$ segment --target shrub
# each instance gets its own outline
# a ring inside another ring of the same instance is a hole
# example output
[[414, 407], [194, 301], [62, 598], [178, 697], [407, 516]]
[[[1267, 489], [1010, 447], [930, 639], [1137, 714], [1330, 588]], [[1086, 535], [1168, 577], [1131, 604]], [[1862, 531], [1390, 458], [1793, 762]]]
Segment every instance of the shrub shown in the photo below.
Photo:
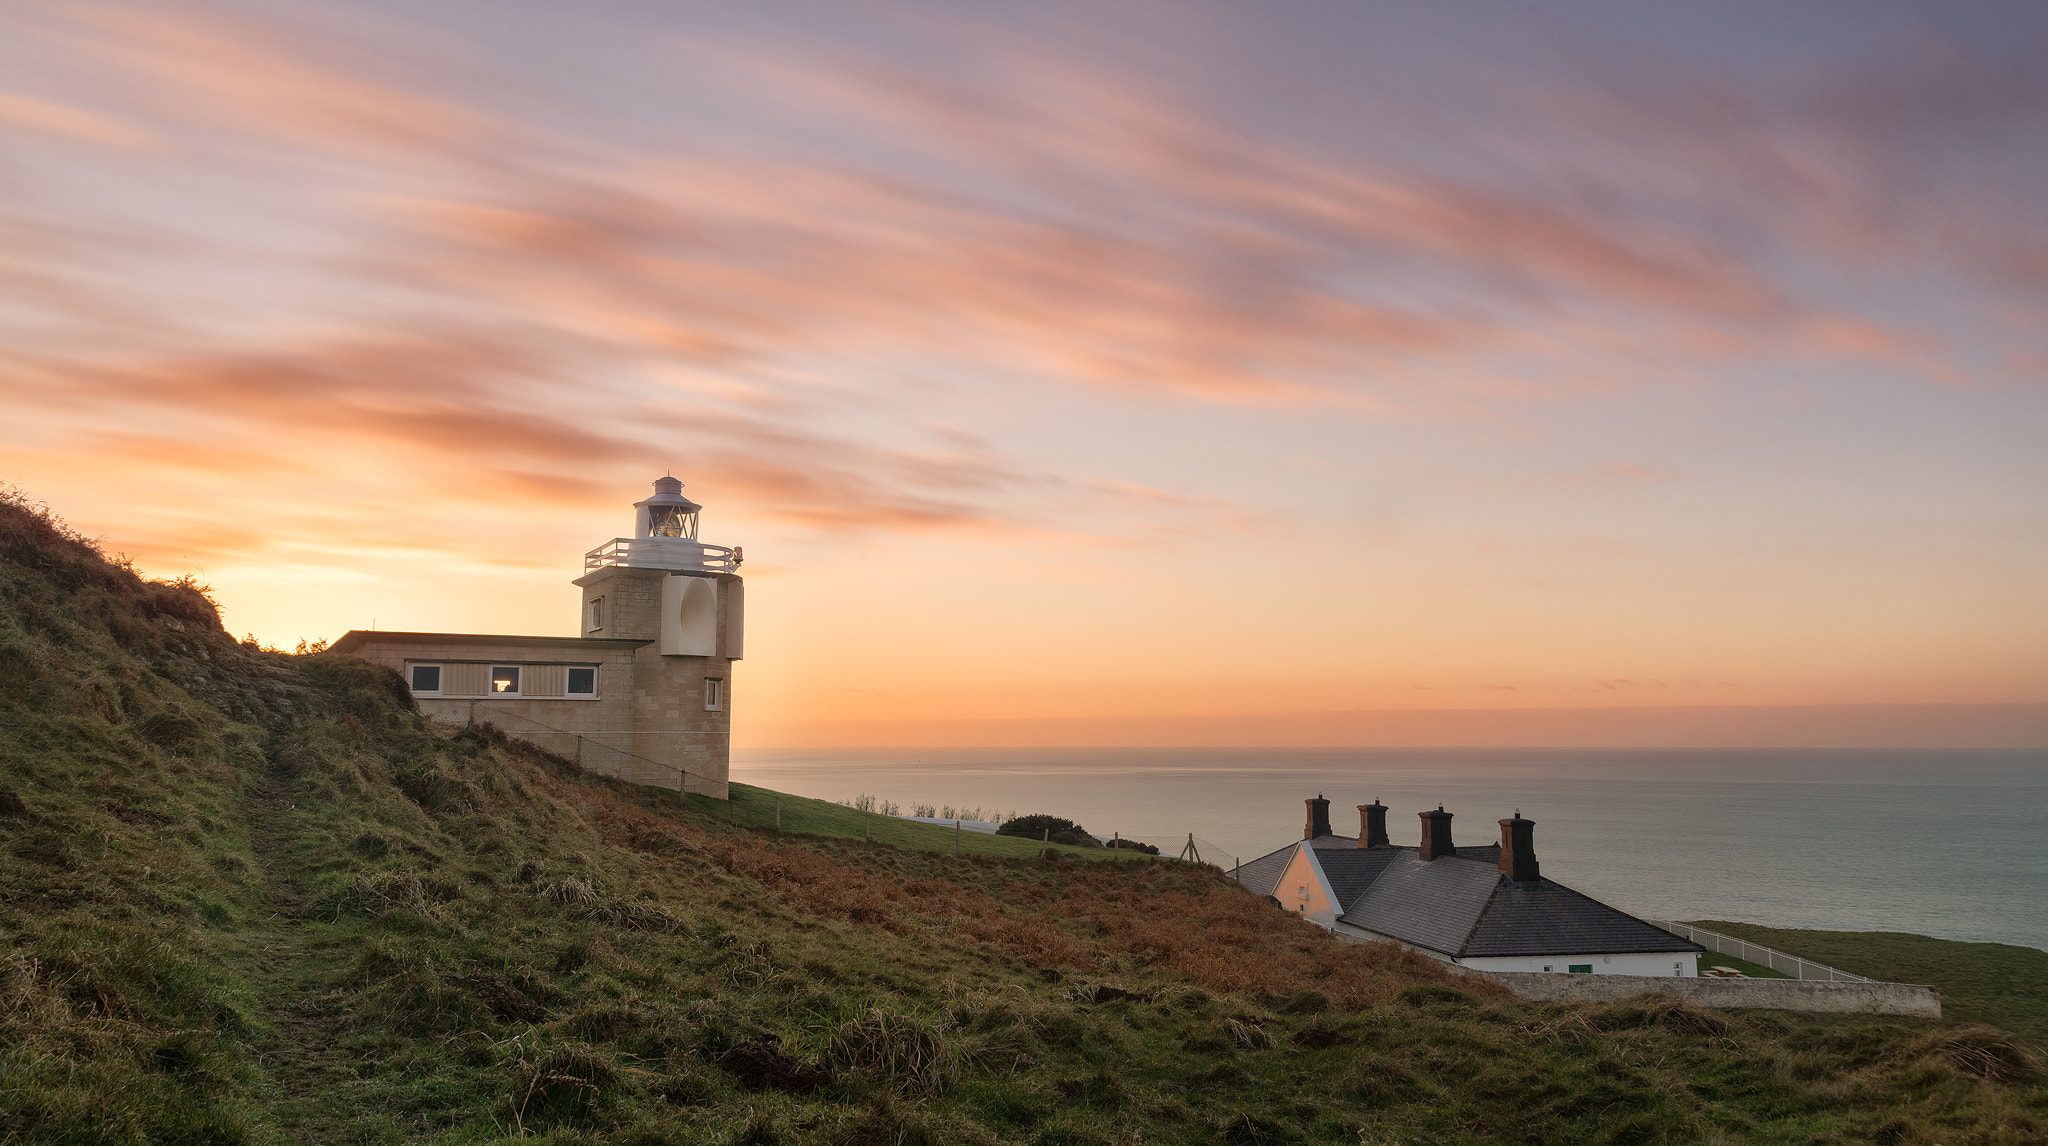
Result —
[[995, 834], [1031, 839], [1040, 839], [1049, 833], [1056, 838], [1061, 834], [1071, 832], [1087, 835], [1084, 828], [1072, 821], [1061, 817], [1044, 814], [1034, 814], [1013, 818], [1001, 824]]

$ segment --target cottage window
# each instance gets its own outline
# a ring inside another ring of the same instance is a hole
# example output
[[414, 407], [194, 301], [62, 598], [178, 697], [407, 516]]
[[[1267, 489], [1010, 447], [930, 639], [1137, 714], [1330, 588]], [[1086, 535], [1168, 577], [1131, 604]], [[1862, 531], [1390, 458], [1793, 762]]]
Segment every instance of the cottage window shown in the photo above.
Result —
[[605, 624], [604, 614], [605, 598], [601, 596], [588, 601], [587, 610], [586, 627], [587, 631], [599, 631], [603, 629]]
[[1569, 973], [1576, 974], [1593, 974], [1593, 965], [1589, 964], [1575, 964], [1567, 966]]
[[590, 696], [595, 694], [596, 669], [589, 667], [569, 667], [567, 671], [565, 693], [571, 696]]
[[489, 691], [493, 694], [516, 695], [520, 694], [520, 679], [521, 669], [517, 666], [492, 666]]
[[440, 665], [415, 664], [411, 666], [410, 683], [411, 690], [416, 693], [437, 693], [441, 691], [441, 682], [442, 670]]
[[724, 706], [724, 688], [725, 682], [723, 678], [706, 677], [705, 682], [704, 694], [705, 702], [704, 706], [706, 710], [722, 710]]

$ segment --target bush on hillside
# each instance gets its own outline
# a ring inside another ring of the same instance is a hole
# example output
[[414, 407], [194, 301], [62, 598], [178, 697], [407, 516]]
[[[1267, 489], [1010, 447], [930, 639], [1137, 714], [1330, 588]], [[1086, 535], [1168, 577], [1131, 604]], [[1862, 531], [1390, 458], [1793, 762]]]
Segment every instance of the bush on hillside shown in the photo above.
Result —
[[1064, 833], [1072, 833], [1088, 837], [1086, 830], [1073, 821], [1060, 817], [1043, 814], [1033, 814], [1012, 818], [998, 827], [996, 834], [1032, 839], [1042, 839], [1049, 833], [1054, 842], [1068, 842], [1058, 839]]

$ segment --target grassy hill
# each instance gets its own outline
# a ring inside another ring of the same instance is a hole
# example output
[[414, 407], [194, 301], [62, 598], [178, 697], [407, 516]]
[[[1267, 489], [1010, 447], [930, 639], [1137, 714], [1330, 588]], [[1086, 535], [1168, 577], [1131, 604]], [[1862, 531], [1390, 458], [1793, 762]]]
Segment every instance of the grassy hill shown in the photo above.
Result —
[[943, 828], [866, 842], [796, 814], [842, 815], [786, 798], [783, 835], [762, 829], [765, 792], [715, 807], [594, 777], [489, 730], [449, 733], [423, 722], [395, 674], [347, 657], [278, 655], [228, 638], [199, 586], [145, 582], [31, 507], [0, 503], [0, 1142], [480, 1142], [529, 1136], [562, 1143], [1118, 1143], [2037, 1142], [2048, 1134], [2048, 1092], [2035, 1051], [2000, 1031], [1968, 1025], [1813, 1023], [1792, 1015], [1710, 1013], [1655, 997], [1604, 1007], [1524, 1004], [1388, 945], [1343, 945], [1195, 864], [953, 855]]
[[966, 831], [878, 814], [870, 817], [853, 807], [733, 782], [728, 801], [695, 795], [688, 797], [686, 806], [701, 815], [764, 831], [843, 838], [867, 838], [894, 847], [913, 850], [1020, 859], [1036, 858], [1049, 848], [1071, 858], [1105, 861], [1133, 859], [1135, 853], [1113, 849], [1073, 847], [974, 831]]
[[1940, 988], [1945, 1014], [1955, 1019], [1992, 1024], [2037, 1040], [2048, 1040], [2048, 951], [2005, 944], [1958, 942], [1899, 932], [1844, 932], [1773, 928], [1738, 922], [1702, 921], [1696, 925], [1882, 981], [1926, 984]]

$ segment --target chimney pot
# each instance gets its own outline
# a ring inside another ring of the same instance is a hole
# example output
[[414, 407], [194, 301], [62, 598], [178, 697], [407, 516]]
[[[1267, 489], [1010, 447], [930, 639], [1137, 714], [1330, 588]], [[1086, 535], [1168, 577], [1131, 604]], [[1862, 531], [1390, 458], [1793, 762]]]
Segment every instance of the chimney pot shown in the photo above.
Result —
[[1454, 815], [1449, 813], [1440, 805], [1437, 810], [1419, 812], [1422, 828], [1421, 844], [1418, 853], [1419, 858], [1426, 861], [1444, 856], [1457, 854], [1451, 835], [1451, 821]]
[[1305, 801], [1306, 809], [1306, 819], [1303, 838], [1311, 840], [1321, 836], [1333, 835], [1328, 816], [1329, 802], [1319, 793], [1317, 797]]
[[1533, 821], [1522, 818], [1518, 809], [1512, 818], [1498, 821], [1501, 828], [1501, 845], [1498, 868], [1513, 881], [1520, 883], [1531, 883], [1541, 880], [1539, 865], [1533, 850]]
[[1376, 799], [1372, 804], [1356, 806], [1361, 815], [1361, 829], [1358, 841], [1359, 848], [1386, 847], [1392, 845], [1386, 829], [1386, 817], [1387, 808]]

